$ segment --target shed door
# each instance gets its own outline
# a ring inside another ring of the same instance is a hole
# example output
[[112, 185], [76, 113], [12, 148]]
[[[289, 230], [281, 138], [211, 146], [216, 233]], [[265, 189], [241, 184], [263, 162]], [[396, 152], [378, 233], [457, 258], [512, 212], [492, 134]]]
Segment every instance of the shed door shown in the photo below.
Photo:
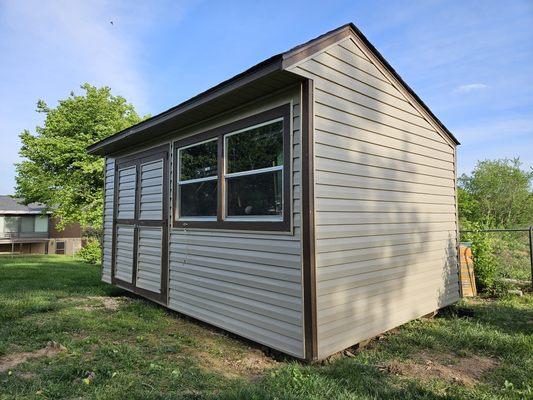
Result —
[[168, 249], [168, 147], [164, 146], [117, 160], [115, 174], [114, 246], [112, 282], [133, 292], [163, 304], [167, 303]]

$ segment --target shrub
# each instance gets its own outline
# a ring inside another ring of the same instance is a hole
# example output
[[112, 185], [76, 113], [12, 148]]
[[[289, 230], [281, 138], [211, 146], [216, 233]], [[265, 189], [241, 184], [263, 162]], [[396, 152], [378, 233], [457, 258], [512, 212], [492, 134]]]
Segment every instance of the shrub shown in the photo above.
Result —
[[100, 241], [95, 238], [88, 238], [84, 247], [76, 253], [76, 256], [87, 262], [94, 264], [98, 264], [101, 263], [101, 248]]
[[[491, 237], [484, 233], [480, 232], [475, 232], [462, 235], [462, 241], [467, 241], [472, 243], [472, 251], [474, 262], [474, 267], [477, 289], [481, 292], [492, 292], [495, 284], [497, 271], [497, 261], [493, 252], [493, 245]], [[485, 228], [481, 224], [473, 223], [469, 223], [462, 227], [463, 230], [480, 230]]]

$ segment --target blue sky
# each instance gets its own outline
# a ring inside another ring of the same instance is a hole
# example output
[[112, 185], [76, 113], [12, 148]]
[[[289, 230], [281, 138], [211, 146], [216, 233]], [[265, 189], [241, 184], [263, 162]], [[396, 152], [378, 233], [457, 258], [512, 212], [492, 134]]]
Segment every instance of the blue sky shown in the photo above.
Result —
[[462, 143], [459, 149], [459, 172], [470, 172], [478, 159], [512, 157], [519, 156], [528, 167], [533, 165], [533, 1], [492, 1], [279, 1], [257, 2], [235, 1], [67, 1], [0, 0], [0, 139], [0, 194], [13, 193], [15, 170], [13, 164], [18, 161], [19, 133], [24, 129], [34, 130], [43, 118], [35, 112], [36, 101], [41, 97], [51, 106], [84, 83], [110, 86], [115, 94], [124, 95], [143, 114], [156, 114], [192, 96], [274, 54], [285, 50], [350, 21], [354, 22], [400, 74]]

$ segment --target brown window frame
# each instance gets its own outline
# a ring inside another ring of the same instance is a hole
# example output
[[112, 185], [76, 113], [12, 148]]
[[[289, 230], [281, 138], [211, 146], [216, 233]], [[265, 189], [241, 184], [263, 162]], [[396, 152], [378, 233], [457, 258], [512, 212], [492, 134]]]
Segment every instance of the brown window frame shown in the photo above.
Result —
[[[291, 149], [291, 107], [289, 103], [251, 116], [174, 142], [173, 169], [173, 228], [188, 228], [234, 230], [272, 231], [291, 232], [291, 212], [292, 208], [291, 183], [292, 168]], [[229, 220], [224, 218], [226, 195], [225, 187], [224, 154], [224, 136], [229, 133], [247, 128], [279, 118], [283, 118], [283, 211], [281, 220]], [[191, 218], [180, 220], [178, 215], [179, 189], [177, 172], [178, 162], [178, 149], [217, 138], [217, 213], [216, 220], [195, 220]]]

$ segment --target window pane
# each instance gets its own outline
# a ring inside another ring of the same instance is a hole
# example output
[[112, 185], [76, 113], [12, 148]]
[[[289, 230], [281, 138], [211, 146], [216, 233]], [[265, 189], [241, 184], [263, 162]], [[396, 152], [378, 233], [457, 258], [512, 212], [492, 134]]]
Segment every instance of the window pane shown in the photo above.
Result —
[[35, 217], [33, 216], [23, 216], [25, 217], [20, 217], [22, 218], [21, 227], [21, 231], [24, 233], [29, 233], [34, 232], [34, 225]]
[[217, 175], [217, 140], [207, 142], [184, 149], [179, 150], [180, 158], [180, 181], [208, 177]]
[[277, 171], [243, 176], [240, 177], [227, 178], [227, 216], [257, 216], [282, 215], [282, 170]]
[[35, 223], [35, 232], [48, 232], [48, 216], [46, 216], [38, 215], [40, 216], [36, 216]]
[[18, 230], [18, 217], [7, 217], [6, 215], [4, 222], [4, 232], [17, 232]]
[[184, 217], [191, 216], [217, 216], [217, 180], [210, 180], [208, 181], [180, 185], [180, 216]]
[[283, 122], [279, 121], [270, 124], [248, 130], [237, 134], [231, 135], [226, 137], [227, 165], [227, 173], [246, 171], [264, 168], [283, 165]]

